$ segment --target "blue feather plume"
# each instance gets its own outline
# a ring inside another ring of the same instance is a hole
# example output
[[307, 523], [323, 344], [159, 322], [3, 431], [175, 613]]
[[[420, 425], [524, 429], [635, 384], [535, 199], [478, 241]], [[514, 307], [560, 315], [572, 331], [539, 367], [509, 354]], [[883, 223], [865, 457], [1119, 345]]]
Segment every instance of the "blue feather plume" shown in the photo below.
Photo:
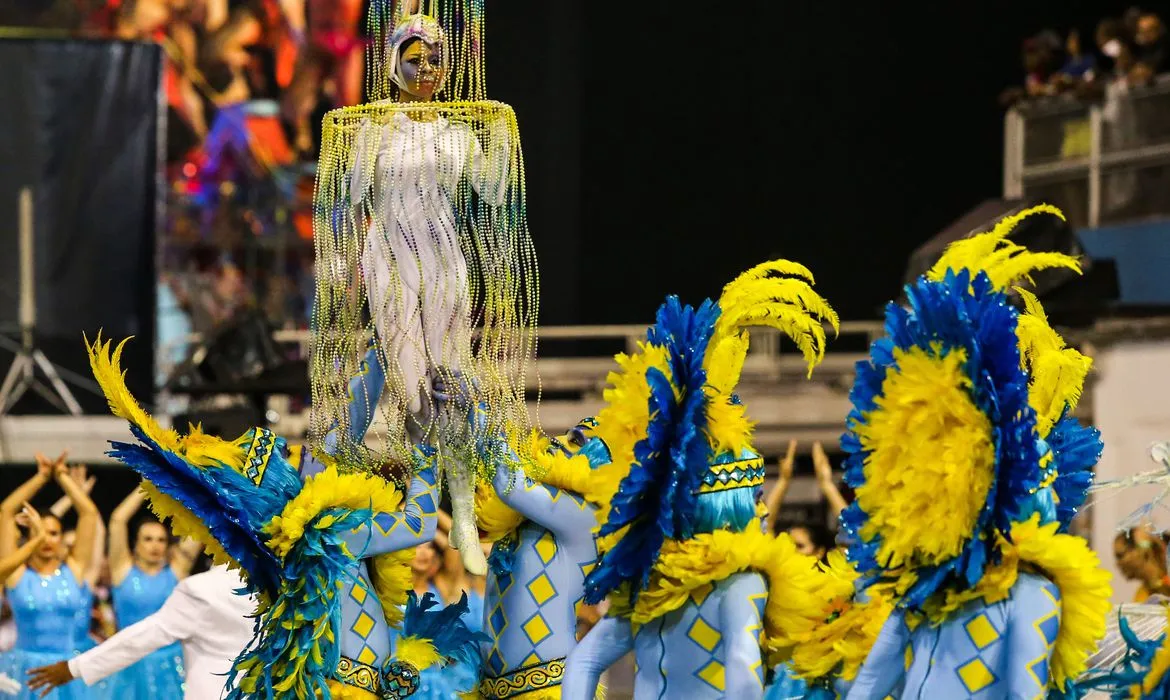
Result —
[[482, 632], [471, 629], [463, 619], [470, 611], [466, 592], [462, 593], [460, 601], [432, 610], [441, 604], [432, 592], [425, 592], [420, 600], [414, 591], [408, 591], [408, 599], [403, 620], [402, 636], [427, 640], [434, 646], [437, 652], [451, 663], [457, 663], [477, 667], [481, 661], [479, 645], [492, 639]]
[[[164, 449], [136, 426], [130, 429], [143, 445], [112, 442], [109, 455], [130, 467], [165, 494], [176, 500], [200, 519], [228, 554], [243, 567], [254, 590], [270, 593], [278, 589], [281, 563], [276, 555], [266, 547], [260, 535], [261, 526], [282, 509], [285, 503], [299, 492], [300, 484], [291, 466], [278, 464], [279, 453], [273, 455], [263, 488], [259, 488], [249, 479], [230, 467], [197, 467], [186, 461], [182, 456]], [[288, 470], [295, 486], [279, 478], [279, 472]]]
[[[352, 558], [345, 552], [344, 535], [371, 522], [372, 513], [369, 509], [353, 510], [330, 508], [322, 511], [308, 523], [301, 537], [285, 557], [281, 574], [284, 584], [258, 618], [256, 636], [236, 660], [229, 677], [227, 700], [245, 700], [259, 696], [269, 700], [291, 700], [295, 698], [329, 697], [327, 683], [334, 673], [340, 660], [340, 646], [336, 640], [336, 630], [340, 629], [342, 608], [341, 583], [353, 581]], [[257, 681], [264, 692], [245, 692], [237, 685], [238, 679], [248, 667], [261, 669]], [[301, 658], [305, 659], [291, 688], [279, 690], [274, 686], [289, 680], [287, 671], [293, 669]], [[337, 519], [326, 528], [316, 527], [325, 518]], [[328, 626], [332, 631], [321, 637], [322, 626]]]
[[1058, 475], [1052, 487], [1058, 497], [1057, 516], [1061, 531], [1065, 531], [1085, 501], [1094, 476], [1093, 470], [1100, 458], [1103, 448], [1100, 432], [1095, 428], [1084, 426], [1076, 419], [1065, 414], [1055, 425], [1047, 437], [1047, 441], [1053, 453], [1054, 466]]
[[648, 585], [650, 573], [666, 538], [689, 539], [695, 532], [698, 487], [711, 459], [711, 447], [705, 435], [707, 419], [706, 373], [702, 365], [714, 327], [721, 313], [717, 304], [708, 299], [697, 310], [671, 295], [657, 312], [656, 324], [647, 331], [647, 342], [667, 349], [671, 378], [656, 368], [648, 369], [645, 379], [650, 389], [649, 407], [651, 416], [646, 436], [634, 446], [635, 463], [612, 499], [609, 518], [600, 528], [599, 537], [630, 527], [624, 536], [602, 559], [586, 579], [586, 602], [594, 604], [626, 582], [632, 582], [630, 594], [633, 599]]

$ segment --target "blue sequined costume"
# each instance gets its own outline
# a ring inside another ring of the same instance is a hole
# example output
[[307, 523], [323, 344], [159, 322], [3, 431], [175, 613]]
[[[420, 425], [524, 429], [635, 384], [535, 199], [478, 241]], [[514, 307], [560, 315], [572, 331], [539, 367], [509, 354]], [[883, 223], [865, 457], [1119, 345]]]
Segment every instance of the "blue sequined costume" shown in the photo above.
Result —
[[[70, 658], [80, 646], [78, 617], [83, 614], [88, 621], [91, 596], [86, 594], [87, 587], [77, 581], [76, 577], [67, 566], [62, 565], [51, 574], [44, 576], [27, 568], [15, 586], [6, 591], [17, 629], [17, 639], [14, 649], [0, 656], [0, 672], [24, 685], [29, 669], [45, 666]], [[72, 683], [50, 691], [46, 700], [91, 700], [92, 696], [89, 688], [80, 683]], [[37, 696], [26, 688], [15, 696], [16, 700], [33, 700]]]
[[[184, 691], [183, 655], [181, 645], [175, 644], [154, 652], [106, 681], [109, 685], [109, 698], [181, 698]], [[170, 566], [165, 566], [156, 574], [148, 575], [134, 564], [124, 580], [112, 589], [113, 603], [118, 627], [123, 629], [140, 621], [159, 610], [179, 582]]]

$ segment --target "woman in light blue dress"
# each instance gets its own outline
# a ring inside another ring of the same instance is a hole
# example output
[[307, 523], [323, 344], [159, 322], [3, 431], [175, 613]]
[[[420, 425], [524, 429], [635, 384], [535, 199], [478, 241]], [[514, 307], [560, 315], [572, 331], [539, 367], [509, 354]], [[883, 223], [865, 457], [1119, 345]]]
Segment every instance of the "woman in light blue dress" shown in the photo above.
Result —
[[[63, 453], [55, 462], [37, 455], [38, 469], [34, 476], [11, 493], [0, 505], [0, 560], [19, 563], [10, 568], [5, 583], [8, 600], [18, 629], [15, 648], [0, 656], [0, 672], [24, 685], [28, 670], [68, 659], [81, 648], [79, 618], [88, 616], [91, 603], [93, 581], [86, 580], [86, 572], [92, 569], [94, 534], [100, 517], [96, 506], [68, 474]], [[62, 541], [62, 523], [50, 513], [34, 518], [26, 511], [25, 517], [33, 521], [27, 541], [21, 546], [17, 514], [51, 480], [56, 482], [71, 499], [78, 514], [77, 537], [71, 554], [67, 556]], [[48, 700], [93, 700], [90, 689], [79, 683], [52, 691], [46, 696]], [[23, 686], [15, 700], [33, 700], [36, 696]]]
[[[131, 522], [144, 504], [144, 494], [136, 488], [115, 510], [109, 522], [109, 560], [112, 583], [112, 599], [118, 630], [125, 629], [158, 611], [182, 578], [188, 575], [197, 552], [188, 541], [172, 549], [168, 529], [157, 520], [146, 519], [139, 522], [131, 539]], [[151, 654], [109, 679], [110, 697], [119, 699], [134, 698], [154, 699], [183, 697], [183, 656], [180, 644], [174, 644]]]

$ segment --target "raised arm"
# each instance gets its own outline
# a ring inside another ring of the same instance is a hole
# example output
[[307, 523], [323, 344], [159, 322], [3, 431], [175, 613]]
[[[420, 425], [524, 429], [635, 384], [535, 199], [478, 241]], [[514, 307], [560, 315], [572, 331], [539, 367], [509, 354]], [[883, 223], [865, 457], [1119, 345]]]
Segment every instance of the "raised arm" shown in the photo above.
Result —
[[70, 476], [63, 462], [55, 467], [55, 479], [62, 489], [70, 498], [78, 515], [78, 521], [76, 529], [76, 538], [71, 559], [71, 567], [79, 578], [91, 584], [95, 583], [90, 579], [93, 569], [95, 546], [95, 536], [100, 520], [100, 514], [96, 506], [86, 493]]
[[841, 512], [847, 507], [847, 503], [837, 487], [833, 477], [833, 473], [831, 463], [820, 442], [815, 442], [812, 453], [818, 486], [828, 502], [830, 515], [834, 522], [838, 521]]
[[512, 146], [511, 129], [506, 117], [501, 115], [492, 119], [487, 126], [487, 152], [483, 149], [477, 136], [471, 133], [472, 149], [470, 178], [473, 187], [482, 199], [495, 206], [503, 205], [508, 190], [510, 163], [512, 156]]
[[602, 674], [633, 648], [633, 635], [630, 622], [623, 618], [607, 617], [598, 622], [573, 649], [567, 658], [561, 697], [565, 700], [593, 700], [596, 696]]
[[758, 574], [737, 574], [730, 580], [720, 604], [720, 628], [725, 644], [725, 695], [736, 700], [745, 700], [762, 697], [764, 685], [764, 667], [761, 656], [760, 635], [763, 628], [763, 605], [767, 598], [767, 590], [763, 580]]
[[910, 632], [901, 612], [895, 611], [886, 621], [848, 693], [847, 700], [883, 700], [893, 693], [906, 674], [906, 649], [910, 642]]
[[766, 523], [768, 533], [774, 532], [784, 497], [790, 484], [794, 466], [795, 452], [797, 444], [797, 440], [790, 440], [786, 455], [779, 465], [779, 475], [776, 483], [766, 497], [765, 502], [768, 512]]
[[21, 512], [28, 525], [29, 535], [28, 540], [11, 554], [0, 558], [0, 581], [5, 581], [15, 573], [42, 544], [45, 537], [40, 517], [32, 507], [25, 502]]
[[1010, 603], [1011, 607], [1007, 637], [1008, 682], [1007, 697], [1031, 698], [1041, 695], [1048, 685], [1049, 678], [1046, 672], [1049, 668], [1054, 645], [1061, 625], [1061, 598], [1059, 589], [1047, 580], [1035, 575], [1026, 574], [1021, 576], [1011, 594]]
[[[6, 557], [15, 553], [18, 549], [19, 535], [16, 519], [17, 514], [25, 503], [30, 501], [49, 481], [53, 474], [53, 463], [39, 453], [36, 455], [37, 465], [37, 472], [28, 480], [19, 486], [0, 503], [0, 557]], [[66, 456], [64, 452], [59, 459], [63, 461]]]
[[416, 448], [418, 457], [425, 460], [422, 468], [412, 477], [404, 509], [395, 513], [375, 512], [371, 524], [364, 525], [346, 534], [343, 539], [353, 556], [366, 558], [414, 547], [433, 539], [436, 531], [439, 496], [437, 475], [434, 465], [435, 457], [432, 449]]
[[555, 487], [538, 483], [526, 476], [514, 463], [497, 463], [493, 479], [493, 486], [504, 503], [528, 519], [552, 532], [557, 539], [566, 542], [576, 539], [591, 538], [593, 529], [596, 523], [592, 508], [579, 496]]
[[[370, 345], [360, 364], [358, 372], [349, 382], [349, 394], [351, 398], [348, 409], [349, 416], [348, 443], [361, 443], [372, 421], [385, 385], [385, 371], [378, 358], [379, 349], [372, 339]], [[337, 429], [335, 428], [325, 437], [325, 451], [331, 454], [336, 454], [338, 439]]]
[[145, 503], [145, 495], [140, 487], [136, 486], [112, 512], [108, 525], [108, 557], [112, 582], [115, 586], [120, 584], [129, 572], [133, 563], [129, 531], [129, 523]]
[[368, 118], [361, 122], [357, 129], [354, 143], [352, 168], [350, 178], [350, 196], [351, 204], [355, 216], [362, 216], [361, 209], [372, 186], [371, 170], [375, 165], [376, 153], [367, 153], [372, 147], [378, 147], [375, 130], [376, 128]]
[[182, 580], [189, 576], [196, 561], [203, 549], [200, 543], [189, 537], [184, 537], [179, 543], [172, 548], [170, 560], [170, 567], [178, 580]]

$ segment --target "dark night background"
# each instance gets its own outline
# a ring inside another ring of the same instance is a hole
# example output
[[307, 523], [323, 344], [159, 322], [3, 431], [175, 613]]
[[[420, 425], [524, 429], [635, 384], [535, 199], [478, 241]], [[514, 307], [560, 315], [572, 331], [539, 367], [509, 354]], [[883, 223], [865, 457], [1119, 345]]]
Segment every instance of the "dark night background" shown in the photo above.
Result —
[[[1098, 19], [1121, 14], [1131, 2], [942, 3], [750, 2], [719, 7], [708, 2], [641, 1], [617, 5], [559, 0], [508, 0], [487, 3], [489, 95], [516, 108], [526, 156], [530, 226], [541, 259], [542, 323], [647, 323], [666, 292], [696, 303], [747, 267], [778, 256], [801, 261], [815, 273], [819, 289], [847, 320], [875, 318], [883, 301], [897, 295], [906, 258], [913, 249], [982, 200], [1002, 194], [1002, 114], [996, 98], [1005, 86], [1022, 82], [1020, 43], [1038, 30], [1079, 28], [1087, 50]], [[1167, 15], [1167, 3], [1142, 5]]]

